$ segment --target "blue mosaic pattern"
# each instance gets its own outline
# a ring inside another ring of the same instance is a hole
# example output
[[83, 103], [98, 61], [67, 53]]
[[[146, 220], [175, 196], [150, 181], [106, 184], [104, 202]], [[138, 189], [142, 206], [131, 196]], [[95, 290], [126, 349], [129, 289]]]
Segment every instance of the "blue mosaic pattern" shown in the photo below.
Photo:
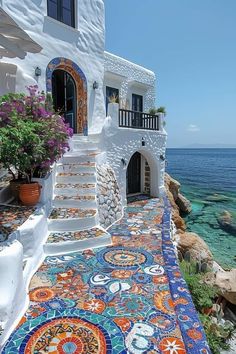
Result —
[[[64, 318], [66, 316], [89, 321], [91, 326], [97, 326], [105, 338], [109, 349], [106, 353], [131, 353], [138, 354], [142, 353], [153, 354], [158, 353], [173, 354], [206, 354], [210, 353], [204, 332], [199, 320], [188, 290], [180, 272], [170, 237], [170, 209], [167, 199], [162, 200], [154, 199], [136, 202], [128, 206], [124, 218], [109, 230], [113, 237], [113, 246], [71, 254], [47, 257], [33, 279], [30, 289], [30, 306], [22, 320], [20, 325], [12, 335], [5, 347], [4, 353], [13, 353], [12, 348], [17, 352], [25, 339], [26, 335], [35, 328], [42, 328], [48, 319]], [[68, 343], [62, 345], [81, 345], [77, 342], [73, 343], [67, 338]], [[37, 334], [32, 332], [31, 340]], [[117, 336], [112, 337], [112, 329]], [[103, 353], [101, 348], [97, 353]], [[107, 332], [110, 337], [106, 337]]]

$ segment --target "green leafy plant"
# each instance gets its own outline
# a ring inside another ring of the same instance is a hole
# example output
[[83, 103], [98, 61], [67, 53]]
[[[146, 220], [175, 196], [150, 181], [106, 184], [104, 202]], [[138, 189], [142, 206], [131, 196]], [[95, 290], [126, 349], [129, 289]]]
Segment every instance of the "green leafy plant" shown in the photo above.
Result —
[[204, 328], [206, 335], [208, 343], [213, 354], [220, 354], [222, 349], [225, 350], [229, 350], [230, 347], [228, 343], [228, 340], [232, 338], [235, 334], [235, 326], [230, 323], [226, 320], [222, 325], [221, 323], [217, 323], [213, 318], [202, 314], [199, 315], [199, 316]]
[[180, 265], [181, 270], [184, 278], [187, 284], [192, 297], [193, 302], [196, 308], [199, 312], [203, 312], [205, 310], [203, 309], [211, 308], [213, 304], [213, 301], [216, 296], [216, 289], [208, 284], [204, 283], [203, 279], [203, 275], [200, 273], [196, 273], [196, 264], [192, 262], [190, 263], [183, 260]]

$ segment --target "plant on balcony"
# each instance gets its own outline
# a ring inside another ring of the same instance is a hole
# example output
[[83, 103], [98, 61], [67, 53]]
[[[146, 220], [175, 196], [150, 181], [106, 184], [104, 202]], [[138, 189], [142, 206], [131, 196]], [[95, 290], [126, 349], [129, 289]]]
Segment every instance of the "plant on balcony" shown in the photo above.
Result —
[[110, 103], [119, 103], [119, 96], [113, 93], [112, 95], [108, 97], [109, 104]]
[[[43, 93], [40, 93], [37, 86], [29, 86], [29, 95], [21, 94], [10, 94], [0, 97], [0, 161], [5, 169], [9, 170], [15, 180], [28, 184], [32, 184], [32, 178], [44, 175], [50, 170], [50, 166], [56, 161], [69, 149], [68, 138], [72, 135], [72, 131], [61, 116], [57, 114], [51, 109], [49, 109], [50, 104]], [[39, 187], [35, 186], [38, 195]], [[23, 191], [23, 183], [20, 187]]]

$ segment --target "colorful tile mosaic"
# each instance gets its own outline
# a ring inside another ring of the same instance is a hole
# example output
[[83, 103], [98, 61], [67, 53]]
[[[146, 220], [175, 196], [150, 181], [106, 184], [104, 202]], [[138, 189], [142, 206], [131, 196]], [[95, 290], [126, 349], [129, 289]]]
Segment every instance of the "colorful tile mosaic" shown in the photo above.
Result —
[[59, 183], [55, 185], [55, 188], [66, 188], [81, 189], [81, 188], [84, 189], [91, 189], [95, 188], [95, 184], [90, 183], [78, 184], [69, 183], [65, 184], [61, 183], [61, 184]]
[[93, 216], [96, 214], [96, 210], [94, 209], [87, 209], [69, 208], [53, 208], [49, 217], [49, 219], [68, 219], [92, 217]]
[[63, 195], [59, 195], [61, 196], [57, 196], [56, 195], [55, 200], [63, 200], [67, 201], [67, 200], [84, 201], [94, 201], [96, 199], [95, 196], [79, 195], [69, 196]]
[[184, 281], [179, 270], [169, 232], [170, 212], [168, 203], [164, 199], [165, 205], [155, 198], [130, 204], [123, 219], [108, 230], [113, 236], [113, 246], [64, 255], [47, 257], [32, 279], [30, 286], [30, 305], [28, 310], [3, 350], [3, 354], [19, 353], [93, 353], [174, 354], [205, 354], [210, 353], [205, 336]]
[[0, 234], [1, 238], [5, 238], [13, 232], [25, 222], [31, 214], [33, 214], [35, 210], [36, 209], [31, 207], [15, 206], [10, 206], [0, 205]]
[[71, 241], [80, 241], [86, 239], [95, 238], [103, 236], [107, 233], [102, 230], [103, 229], [97, 228], [92, 228], [94, 229], [80, 231], [74, 232], [54, 232], [50, 234], [47, 240], [47, 243], [55, 243]]
[[84, 177], [88, 176], [92, 176], [95, 174], [91, 173], [73, 173], [66, 172], [62, 173], [58, 173], [58, 175], [56, 176], [62, 177], [66, 177], [75, 176], [73, 177], [80, 176], [86, 176]]

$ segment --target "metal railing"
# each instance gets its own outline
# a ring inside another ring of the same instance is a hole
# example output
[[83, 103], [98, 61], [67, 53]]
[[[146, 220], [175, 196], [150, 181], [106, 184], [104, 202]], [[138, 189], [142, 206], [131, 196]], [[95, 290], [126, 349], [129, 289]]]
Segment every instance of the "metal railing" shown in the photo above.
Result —
[[160, 119], [159, 115], [154, 115], [147, 113], [140, 112], [122, 109], [119, 109], [119, 127], [138, 129], [149, 130], [156, 130], [156, 131], [160, 130]]

